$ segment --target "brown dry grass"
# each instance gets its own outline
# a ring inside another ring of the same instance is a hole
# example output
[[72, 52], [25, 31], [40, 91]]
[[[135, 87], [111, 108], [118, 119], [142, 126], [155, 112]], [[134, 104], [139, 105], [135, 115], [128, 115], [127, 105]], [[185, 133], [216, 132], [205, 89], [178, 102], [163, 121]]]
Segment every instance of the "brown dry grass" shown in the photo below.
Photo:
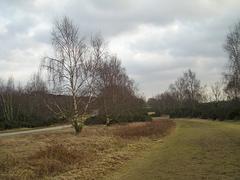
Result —
[[100, 177], [122, 165], [125, 161], [134, 157], [136, 153], [153, 143], [150, 137], [160, 137], [167, 134], [175, 125], [171, 120], [162, 120], [145, 123], [133, 123], [126, 125], [115, 125], [110, 127], [100, 126], [86, 127], [79, 136], [75, 136], [70, 128], [53, 132], [46, 132], [37, 134], [23, 135], [16, 137], [7, 137], [0, 139], [0, 179], [42, 179], [46, 178], [67, 179], [96, 179]]
[[163, 119], [162, 121], [157, 120], [150, 122], [142, 123], [128, 124], [124, 126], [121, 126], [115, 130], [114, 134], [119, 136], [122, 138], [131, 138], [150, 137], [157, 137], [166, 135], [171, 129], [171, 127], [175, 126], [175, 123], [172, 121]]

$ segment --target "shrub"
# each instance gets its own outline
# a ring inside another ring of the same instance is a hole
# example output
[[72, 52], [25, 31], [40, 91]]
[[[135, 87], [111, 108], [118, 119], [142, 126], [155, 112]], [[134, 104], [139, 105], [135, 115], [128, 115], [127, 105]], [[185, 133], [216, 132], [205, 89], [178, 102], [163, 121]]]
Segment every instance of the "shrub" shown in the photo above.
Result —
[[200, 103], [195, 105], [194, 107], [185, 105], [186, 106], [179, 107], [171, 110], [170, 112], [170, 116], [173, 117], [182, 117], [201, 118], [205, 119], [232, 120], [240, 120], [240, 102], [239, 100], [236, 100], [232, 101], [213, 102], [205, 103]]
[[[124, 115], [112, 116], [109, 118], [111, 119], [110, 124], [122, 123], [133, 122], [141, 122], [150, 121], [152, 118], [149, 116], [145, 114], [128, 114]], [[106, 124], [107, 120], [107, 118], [105, 116], [101, 115], [97, 116], [96, 116], [88, 118], [85, 122], [86, 125], [93, 125], [102, 124]]]
[[106, 124], [106, 117], [99, 115], [101, 116], [94, 116], [90, 117], [87, 119], [86, 120], [84, 123], [86, 125], [93, 125]]
[[84, 159], [85, 153], [75, 147], [67, 147], [61, 144], [55, 143], [57, 144], [52, 143], [54, 144], [48, 146], [43, 149], [41, 149], [33, 155], [34, 156], [29, 157], [30, 161], [30, 165], [34, 167], [34, 171], [37, 176], [41, 177], [47, 175], [51, 175], [57, 172], [61, 172], [64, 170], [66, 170], [66, 166], [72, 165], [78, 163], [82, 163], [80, 162]]
[[162, 136], [166, 135], [171, 129], [171, 128], [175, 127], [175, 122], [171, 120], [166, 120], [162, 119], [164, 120], [157, 120], [150, 122], [140, 123], [136, 123], [119, 126], [115, 131], [114, 134], [123, 138], [134, 138], [145, 137]]

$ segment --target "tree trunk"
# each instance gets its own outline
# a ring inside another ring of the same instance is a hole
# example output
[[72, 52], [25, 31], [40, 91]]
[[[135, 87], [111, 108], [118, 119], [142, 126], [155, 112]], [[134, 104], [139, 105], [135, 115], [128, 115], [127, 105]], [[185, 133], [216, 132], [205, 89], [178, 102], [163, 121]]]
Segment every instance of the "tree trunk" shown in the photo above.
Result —
[[78, 135], [81, 131], [83, 127], [83, 123], [81, 119], [79, 119], [78, 110], [77, 100], [76, 97], [75, 93], [72, 94], [73, 101], [74, 115], [73, 114], [72, 124], [75, 130], [76, 135]]
[[78, 107], [75, 93], [73, 93], [72, 97], [73, 95], [73, 101], [74, 115], [74, 119], [76, 117], [77, 119], [78, 115]]

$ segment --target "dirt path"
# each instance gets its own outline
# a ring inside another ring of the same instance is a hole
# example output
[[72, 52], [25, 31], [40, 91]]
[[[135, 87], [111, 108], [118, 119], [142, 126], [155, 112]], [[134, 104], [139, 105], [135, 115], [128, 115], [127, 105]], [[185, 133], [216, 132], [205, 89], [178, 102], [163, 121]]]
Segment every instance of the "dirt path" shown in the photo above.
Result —
[[56, 130], [60, 130], [62, 129], [71, 127], [71, 125], [60, 125], [62, 126], [51, 127], [43, 128], [35, 129], [20, 131], [10, 132], [0, 133], [0, 137], [5, 137], [18, 135], [27, 134], [38, 133], [43, 132]]

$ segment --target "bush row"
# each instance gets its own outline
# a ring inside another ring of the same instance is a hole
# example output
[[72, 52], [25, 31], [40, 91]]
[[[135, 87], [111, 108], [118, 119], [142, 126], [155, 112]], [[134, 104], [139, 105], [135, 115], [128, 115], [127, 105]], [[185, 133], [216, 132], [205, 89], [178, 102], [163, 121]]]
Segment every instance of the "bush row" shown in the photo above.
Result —
[[[135, 114], [122, 115], [111, 117], [110, 116], [111, 121], [110, 122], [111, 124], [120, 123], [135, 122], [139, 122], [150, 121], [151, 119], [151, 117], [146, 114], [140, 112]], [[106, 124], [107, 120], [106, 116], [100, 115], [96, 116], [94, 116], [87, 119], [85, 122], [86, 125], [93, 125], [102, 124]]]
[[171, 118], [172, 117], [184, 117], [201, 118], [205, 119], [232, 120], [240, 120], [240, 101], [238, 100], [233, 100], [231, 101], [213, 102], [196, 104], [192, 106], [187, 106], [187, 105], [173, 109], [169, 112]]

